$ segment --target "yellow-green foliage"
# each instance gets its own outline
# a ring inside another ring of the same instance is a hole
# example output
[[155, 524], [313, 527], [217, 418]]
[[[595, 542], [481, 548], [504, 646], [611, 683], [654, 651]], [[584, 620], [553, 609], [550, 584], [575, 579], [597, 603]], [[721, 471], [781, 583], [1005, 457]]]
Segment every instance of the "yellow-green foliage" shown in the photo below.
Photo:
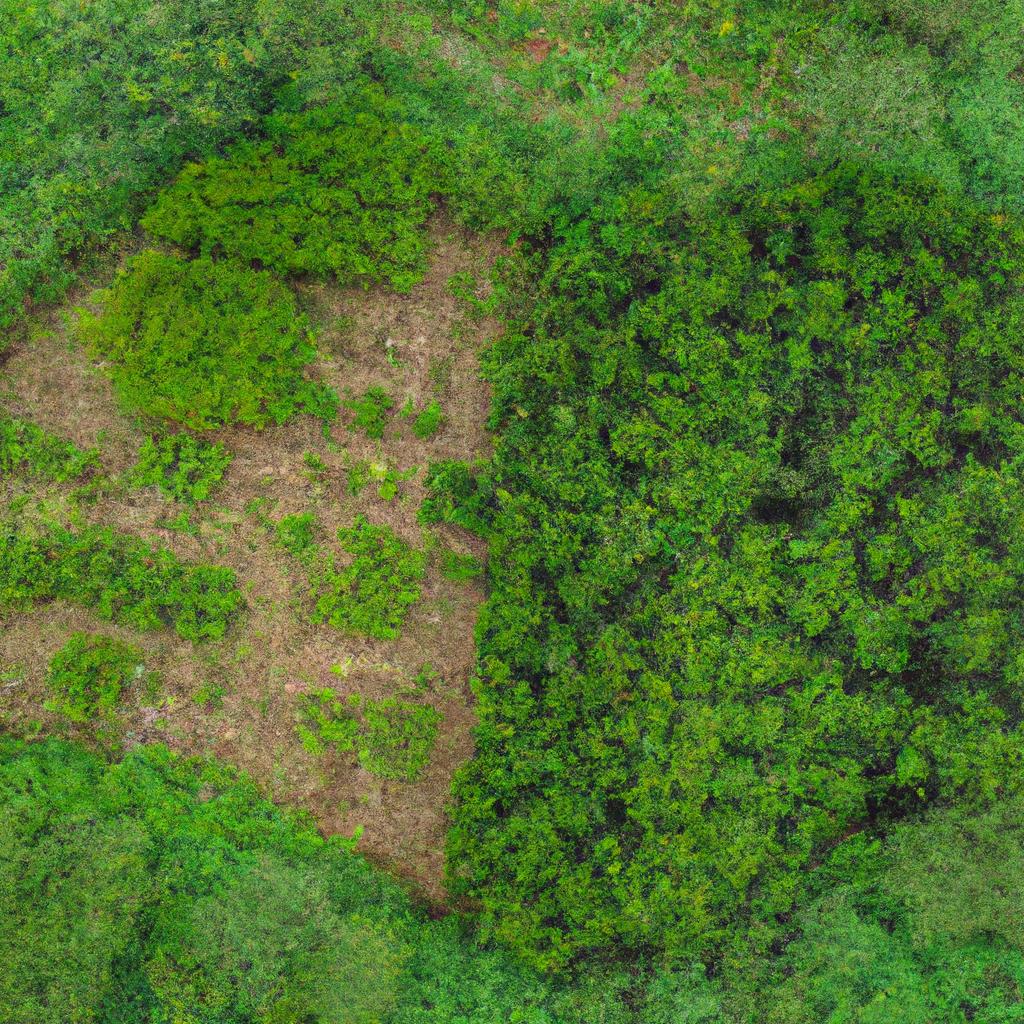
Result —
[[342, 562], [327, 551], [313, 566], [314, 621], [327, 623], [340, 629], [362, 633], [381, 639], [396, 639], [410, 606], [418, 600], [425, 571], [425, 555], [398, 538], [388, 527], [371, 524], [364, 517], [358, 516], [351, 527], [338, 530], [338, 538], [347, 556]]
[[441, 716], [435, 708], [390, 696], [379, 700], [352, 694], [343, 702], [330, 687], [304, 695], [300, 705], [297, 731], [306, 749], [315, 754], [322, 754], [328, 746], [342, 752], [354, 752], [361, 766], [375, 775], [404, 782], [414, 782], [427, 764], [435, 741]]
[[266, 272], [205, 258], [190, 261], [173, 254], [149, 249], [130, 259], [109, 288], [95, 296], [101, 311], [82, 313], [78, 333], [104, 362], [124, 405], [153, 419], [171, 421], [199, 431], [235, 422], [262, 428], [269, 422], [282, 423], [302, 410], [331, 419], [336, 411], [336, 396], [304, 377], [304, 369], [317, 356], [309, 328], [288, 289]]
[[51, 660], [46, 683], [52, 695], [46, 706], [76, 721], [86, 721], [99, 715], [108, 714], [116, 708], [124, 688], [141, 677], [144, 670], [143, 653], [138, 647], [103, 636], [75, 632]]
[[425, 134], [401, 120], [399, 108], [377, 87], [353, 92], [345, 102], [301, 113], [271, 117], [267, 124], [268, 140], [235, 145], [224, 157], [188, 166], [141, 221], [150, 232], [199, 253], [252, 261], [283, 274], [332, 274], [341, 282], [383, 280], [400, 289], [409, 287], [419, 276], [426, 244], [422, 226], [433, 208], [432, 194], [443, 190], [438, 153]]

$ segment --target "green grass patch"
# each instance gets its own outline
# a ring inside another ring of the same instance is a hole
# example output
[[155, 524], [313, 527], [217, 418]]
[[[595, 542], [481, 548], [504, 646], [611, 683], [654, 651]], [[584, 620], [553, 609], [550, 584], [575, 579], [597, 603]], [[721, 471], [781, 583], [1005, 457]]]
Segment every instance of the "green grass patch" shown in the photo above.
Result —
[[350, 430], [361, 430], [367, 437], [377, 440], [383, 438], [387, 423], [388, 414], [395, 404], [393, 396], [382, 386], [372, 386], [359, 398], [345, 400], [344, 406], [353, 412], [353, 417], [348, 425]]

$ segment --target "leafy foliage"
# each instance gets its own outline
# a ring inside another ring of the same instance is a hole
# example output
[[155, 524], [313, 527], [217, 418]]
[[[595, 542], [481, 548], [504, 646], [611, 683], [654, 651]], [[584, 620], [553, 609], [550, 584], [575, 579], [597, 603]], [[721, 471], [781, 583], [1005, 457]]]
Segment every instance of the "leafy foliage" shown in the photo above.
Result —
[[429, 705], [412, 703], [396, 697], [386, 697], [379, 700], [351, 695], [343, 702], [330, 687], [304, 694], [300, 706], [297, 730], [306, 749], [315, 754], [323, 754], [329, 745], [339, 752], [355, 752], [360, 765], [368, 771], [384, 778], [412, 782], [417, 779], [429, 760], [441, 718], [440, 713]]
[[429, 464], [425, 484], [429, 492], [418, 513], [421, 523], [429, 524], [442, 522], [456, 525], [482, 536], [489, 536], [491, 520], [490, 504], [495, 493], [490, 473], [484, 468], [471, 466], [458, 460], [444, 460]]
[[413, 421], [412, 429], [415, 436], [422, 440], [431, 439], [441, 428], [445, 419], [440, 403], [435, 399], [423, 408]]
[[550, 962], [612, 942], [689, 958], [772, 933], [799, 897], [802, 875], [822, 852], [870, 817], [894, 818], [931, 800], [986, 800], [1017, 778], [1021, 655], [1015, 630], [1024, 566], [1018, 556], [1021, 425], [1015, 401], [1024, 233], [1016, 221], [986, 214], [931, 186], [844, 166], [765, 193], [737, 192], [728, 217], [673, 210], [672, 190], [639, 194], [568, 233], [549, 258], [530, 317], [499, 341], [488, 358], [501, 426], [490, 572], [494, 591], [481, 623], [482, 683], [477, 757], [461, 775], [450, 849], [456, 890], [482, 900], [493, 932]]
[[75, 632], [50, 661], [47, 683], [53, 697], [47, 705], [76, 721], [85, 721], [113, 710], [119, 702], [124, 687], [138, 678], [144, 668], [142, 651], [137, 647], [103, 636]]
[[130, 228], [153, 190], [188, 161], [211, 154], [226, 141], [257, 126], [285, 85], [311, 96], [321, 87], [325, 65], [334, 76], [350, 74], [363, 51], [363, 36], [347, 9], [332, 0], [269, 0], [255, 19], [250, 4], [226, 0], [213, 9], [203, 0], [153, 4], [146, 0], [122, 0], [43, 8], [7, 0], [0, 3], [0, 93], [5, 97], [0, 126], [0, 149], [5, 155], [0, 184], [0, 326], [10, 326], [30, 297], [45, 303], [59, 297], [75, 275], [74, 258]]
[[362, 431], [367, 437], [378, 440], [382, 438], [387, 424], [387, 414], [394, 406], [394, 399], [385, 388], [378, 386], [369, 387], [361, 397], [344, 401], [345, 406], [354, 412], [354, 416], [349, 425], [349, 429]]
[[163, 193], [141, 222], [150, 232], [205, 255], [222, 255], [257, 263], [283, 274], [332, 274], [345, 284], [352, 280], [384, 280], [403, 290], [418, 279], [425, 247], [422, 225], [432, 210], [432, 193], [441, 191], [443, 182], [436, 147], [423, 132], [400, 120], [401, 109], [378, 88], [367, 88], [349, 95], [345, 104], [271, 117], [267, 122], [268, 140], [237, 144], [223, 157], [187, 167], [174, 185]]
[[82, 605], [103, 619], [147, 631], [170, 623], [181, 637], [195, 641], [221, 638], [243, 604], [234, 573], [227, 568], [181, 562], [167, 549], [151, 546], [135, 536], [96, 526], [74, 532], [58, 526], [37, 537], [9, 522], [0, 524], [0, 607], [26, 607], [41, 601], [62, 600]]
[[174, 433], [147, 438], [141, 448], [138, 462], [132, 474], [133, 482], [139, 486], [157, 486], [166, 495], [178, 501], [196, 503], [209, 497], [233, 459], [233, 454], [218, 443], [208, 443], [187, 433]]
[[317, 523], [315, 513], [311, 512], [306, 512], [283, 516], [275, 525], [275, 531], [277, 542], [288, 551], [295, 555], [301, 555], [310, 549], [314, 543]]
[[83, 451], [70, 442], [46, 431], [32, 422], [0, 414], [0, 475], [21, 472], [40, 479], [64, 482], [78, 479], [95, 470], [99, 464], [98, 453], [92, 449]]
[[198, 431], [236, 422], [256, 427], [283, 422], [303, 410], [330, 419], [337, 409], [336, 395], [304, 377], [303, 370], [316, 356], [306, 322], [299, 314], [291, 293], [268, 273], [204, 258], [192, 261], [151, 249], [132, 257], [108, 289], [96, 296], [102, 308], [98, 315], [83, 311], [78, 330], [98, 357], [104, 359], [120, 396], [128, 407], [154, 419], [175, 422]]
[[352, 526], [338, 530], [338, 538], [344, 551], [350, 556], [344, 564], [339, 565], [335, 556], [326, 553], [323, 564], [315, 566], [312, 587], [315, 604], [313, 622], [325, 622], [340, 629], [364, 633], [380, 639], [396, 639], [410, 606], [418, 600], [425, 571], [425, 556], [399, 539], [388, 527], [370, 524], [363, 516], [358, 516]]

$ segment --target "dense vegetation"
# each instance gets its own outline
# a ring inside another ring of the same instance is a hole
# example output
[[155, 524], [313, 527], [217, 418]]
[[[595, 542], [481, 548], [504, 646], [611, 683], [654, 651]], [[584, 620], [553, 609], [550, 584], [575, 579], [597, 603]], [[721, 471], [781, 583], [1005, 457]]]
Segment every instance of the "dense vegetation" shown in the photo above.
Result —
[[[478, 623], [476, 754], [457, 776], [448, 849], [449, 888], [472, 918], [430, 924], [362, 861], [266, 804], [223, 768], [178, 764], [160, 750], [139, 750], [114, 767], [56, 742], [4, 747], [0, 963], [28, 966], [0, 971], [0, 1004], [15, 1021], [467, 1021], [799, 1024], [1006, 1023], [1024, 1014], [1024, 936], [1020, 930], [1024, 539], [1024, 357], [1024, 7], [1019, 0], [859, 0], [854, 4], [448, 3], [318, 5], [275, 0], [252, 17], [242, 5], [116, 0], [44, 12], [1, 1], [0, 320], [61, 294], [80, 259], [139, 215], [159, 244], [132, 257], [79, 327], [130, 409], [157, 424], [262, 426], [307, 410], [330, 421], [339, 402], [305, 375], [316, 354], [291, 283], [308, 276], [407, 289], [424, 265], [426, 217], [440, 203], [465, 226], [505, 232], [494, 296], [470, 310], [500, 315], [503, 328], [482, 359], [493, 393], [494, 460], [431, 462], [419, 520], [486, 539], [489, 596]], [[187, 639], [221, 639], [242, 604], [233, 576], [99, 527], [30, 529], [13, 510], [0, 532], [0, 606], [69, 599], [135, 629], [171, 624]], [[316, 518], [301, 512], [275, 523], [275, 539], [307, 568], [313, 620], [380, 639], [395, 639], [420, 592], [427, 554], [361, 517], [339, 534], [340, 552], [318, 542]], [[416, 779], [437, 733], [431, 709], [400, 697], [350, 705], [328, 690], [307, 694], [297, 726], [310, 751], [333, 749], [392, 781]], [[96, 457], [9, 417], [0, 421], [0, 471], [68, 482], [89, 473]], [[203, 500], [227, 463], [177, 433], [143, 451], [144, 477], [182, 500]], [[52, 677], [84, 715], [109, 705], [128, 665], [86, 647]], [[347, 427], [379, 440], [397, 412], [384, 385], [345, 398]], [[386, 464], [351, 462], [347, 487], [395, 499], [400, 475]], [[438, 403], [417, 410], [412, 433], [426, 440], [444, 425]], [[446, 576], [476, 573], [473, 557], [442, 552]]]
[[31, 532], [14, 519], [0, 522], [0, 607], [27, 607], [40, 602], [61, 600], [85, 606], [102, 619], [146, 631], [170, 624], [182, 638], [197, 641], [222, 638], [244, 602], [232, 571], [220, 566], [182, 563], [170, 550], [146, 543], [138, 537], [109, 528], [89, 527], [76, 532], [56, 525], [42, 533]]

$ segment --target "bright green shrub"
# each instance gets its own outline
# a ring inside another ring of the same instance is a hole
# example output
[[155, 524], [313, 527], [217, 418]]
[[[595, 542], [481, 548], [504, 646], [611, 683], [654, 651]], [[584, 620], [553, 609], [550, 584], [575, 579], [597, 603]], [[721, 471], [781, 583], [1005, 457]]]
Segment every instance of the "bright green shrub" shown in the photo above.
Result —
[[170, 623], [181, 637], [195, 641], [221, 638], [244, 603], [233, 572], [227, 568], [180, 562], [171, 551], [150, 545], [135, 536], [93, 526], [76, 533], [57, 526], [44, 536], [32, 536], [9, 523], [0, 524], [0, 607], [24, 607], [40, 601], [63, 600], [84, 606], [102, 619], [148, 631]]
[[343, 702], [330, 687], [304, 694], [299, 707], [297, 731], [304, 746], [310, 753], [323, 754], [328, 746], [340, 752], [355, 752], [361, 766], [373, 774], [386, 778], [408, 782], [414, 782], [428, 762], [436, 737], [441, 714], [431, 706], [413, 703], [393, 697], [367, 700], [354, 693]]
[[402, 120], [401, 109], [377, 87], [351, 92], [345, 102], [296, 114], [281, 114], [267, 120], [268, 141], [238, 143], [223, 157], [188, 166], [141, 220], [150, 232], [199, 253], [256, 262], [281, 274], [332, 274], [343, 282], [384, 280], [403, 290], [418, 280], [426, 244], [422, 227], [433, 208], [432, 194], [441, 191], [444, 184], [436, 148], [422, 132]]
[[312, 583], [312, 595], [315, 601], [313, 621], [327, 623], [337, 628], [366, 634], [379, 639], [396, 639], [410, 606], [418, 600], [425, 571], [425, 555], [403, 542], [387, 526], [375, 526], [359, 515], [350, 528], [338, 530], [338, 538], [344, 551], [350, 556], [344, 564], [339, 565], [334, 555], [326, 554], [322, 565], [316, 567]]
[[70, 442], [48, 432], [31, 422], [7, 416], [0, 412], [0, 475], [21, 472], [40, 479], [64, 482], [77, 479], [96, 469], [99, 465], [98, 452], [92, 449], [83, 451]]
[[347, 400], [343, 403], [345, 407], [353, 411], [354, 415], [348, 429], [363, 431], [368, 438], [380, 440], [383, 436], [387, 423], [387, 414], [394, 406], [394, 399], [382, 386], [372, 386], [360, 398]]
[[109, 288], [97, 296], [102, 308], [98, 314], [82, 313], [78, 333], [106, 364], [121, 399], [130, 408], [156, 420], [172, 421], [198, 431], [236, 422], [260, 428], [270, 422], [281, 423], [302, 411], [332, 419], [338, 402], [331, 391], [305, 378], [302, 371], [316, 356], [306, 322], [298, 312], [292, 294], [268, 273], [205, 258], [191, 261], [150, 249], [131, 258]]
[[147, 438], [140, 450], [139, 460], [132, 473], [133, 483], [138, 486], [157, 486], [166, 495], [178, 501], [193, 503], [205, 500], [220, 481], [233, 458], [233, 454], [218, 443], [209, 443], [184, 432]]
[[415, 436], [422, 440], [430, 439], [440, 430], [445, 418], [440, 403], [435, 399], [422, 409], [413, 422], [412, 428]]
[[283, 516], [275, 525], [276, 540], [281, 546], [294, 555], [301, 555], [310, 549], [314, 543], [317, 524], [315, 513], [311, 512], [306, 512]]
[[82, 722], [114, 710], [125, 687], [139, 678], [144, 669], [142, 649], [104, 636], [75, 632], [51, 660], [46, 683], [52, 695], [46, 706], [76, 721]]

